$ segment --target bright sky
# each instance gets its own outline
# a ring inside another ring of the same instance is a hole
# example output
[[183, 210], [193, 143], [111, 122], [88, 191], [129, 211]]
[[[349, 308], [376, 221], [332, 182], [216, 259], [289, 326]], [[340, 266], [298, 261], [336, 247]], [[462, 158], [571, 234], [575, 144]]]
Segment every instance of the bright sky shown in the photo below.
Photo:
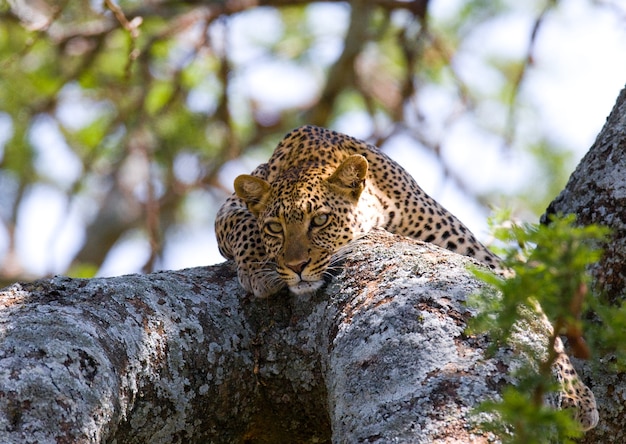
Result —
[[[626, 80], [626, 18], [608, 8], [592, 7], [588, 0], [568, 0], [548, 16], [538, 37], [533, 69], [528, 73], [520, 99], [523, 104], [537, 106], [541, 127], [521, 117], [519, 131], [532, 138], [533, 131], [548, 134], [555, 144], [574, 150], [577, 160], [582, 157], [601, 128]], [[534, 174], [532, 163], [516, 152], [503, 155], [499, 140], [461, 119], [451, 126], [445, 124], [451, 104], [444, 91], [432, 88], [422, 94], [419, 106], [428, 111], [428, 122], [435, 138], [442, 143], [442, 154], [457, 173], [478, 190], [500, 189], [509, 193]], [[68, 209], [62, 195], [48, 187], [39, 186], [32, 189], [19, 215], [18, 239], [19, 255], [32, 272], [37, 274], [54, 273], [65, 268], [82, 241], [82, 218], [95, 210], [86, 202], [78, 201]], [[521, 15], [501, 19], [471, 34], [465, 42], [455, 68], [464, 76], [464, 80], [487, 94], [497, 89], [500, 78], [477, 62], [484, 55], [506, 55], [525, 54], [533, 17]], [[417, 150], [407, 138], [395, 137], [383, 148], [412, 174], [423, 188], [462, 220], [480, 237], [485, 238], [487, 214], [475, 205], [443, 175], [440, 164], [431, 154]], [[322, 76], [283, 63], [266, 60], [256, 64], [235, 81], [234, 87], [243, 88], [267, 105], [269, 111], [304, 103], [313, 97]], [[162, 268], [173, 269], [221, 262], [212, 229], [215, 210], [208, 195], [199, 193], [189, 200], [187, 211], [194, 216], [192, 223], [170, 236]], [[231, 41], [236, 49], [234, 56], [236, 64], [263, 58], [258, 46], [251, 43], [256, 40], [278, 41], [282, 35], [280, 22], [270, 9], [260, 9], [234, 18]], [[71, 183], [81, 172], [81, 167], [50, 122], [41, 121], [37, 133], [47, 148], [40, 150], [40, 169], [54, 179]], [[310, 9], [308, 26], [312, 26], [326, 37], [313, 49], [326, 64], [332, 62], [339, 51], [348, 11], [344, 5], [323, 3]], [[111, 252], [100, 275], [114, 275], [138, 271], [148, 254], [147, 246], [139, 234], [129, 237]], [[361, 113], [348, 114], [337, 123], [336, 129], [357, 137], [369, 135], [371, 123]], [[222, 173], [225, 183], [230, 183], [237, 174], [250, 172], [264, 158], [248, 158], [227, 165]], [[435, 22], [455, 13], [462, 1], [458, 0], [440, 0], [432, 2], [432, 12]], [[480, 110], [496, 120], [505, 118], [498, 108], [486, 102]], [[0, 230], [0, 255], [6, 250], [7, 234]], [[76, 116], [70, 100], [73, 93], [69, 88], [66, 113]], [[208, 106], [200, 95], [194, 98], [194, 107]], [[0, 139], [6, 130], [0, 114]], [[55, 170], [45, 167], [50, 164], [66, 166]], [[481, 146], [479, 154], [467, 148]]]

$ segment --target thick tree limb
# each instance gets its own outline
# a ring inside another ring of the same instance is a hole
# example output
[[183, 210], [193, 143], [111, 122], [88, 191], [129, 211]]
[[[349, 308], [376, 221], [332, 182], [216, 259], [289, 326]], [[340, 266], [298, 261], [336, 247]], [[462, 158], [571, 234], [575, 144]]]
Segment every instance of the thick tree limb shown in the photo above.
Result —
[[576, 214], [579, 222], [585, 225], [594, 223], [610, 227], [613, 232], [612, 242], [608, 243], [606, 253], [603, 259], [593, 271], [600, 289], [614, 301], [624, 300], [626, 295], [626, 117], [626, 87], [621, 92], [611, 113], [593, 145], [572, 174], [565, 188], [549, 206], [541, 221], [547, 223], [547, 217], [552, 214]]
[[[254, 393], [251, 352], [239, 352], [250, 342], [249, 331], [233, 323], [239, 322], [238, 316], [230, 317], [229, 312], [238, 310], [233, 282], [220, 288], [215, 283], [221, 267], [209, 271], [197, 270], [110, 279], [76, 280], [61, 278], [10, 287], [2, 295], [0, 365], [0, 440], [4, 443], [38, 442], [108, 442], [117, 438], [119, 442], [175, 442], [198, 433], [198, 429], [219, 430], [223, 421], [218, 405], [225, 411], [238, 408], [245, 417], [247, 401], [234, 393]], [[233, 423], [223, 436], [239, 432]], [[206, 297], [217, 292], [225, 293], [220, 299]], [[194, 421], [199, 415], [205, 417], [199, 426]]]
[[[623, 303], [626, 299], [626, 87], [621, 92], [611, 113], [593, 145], [572, 174], [565, 188], [551, 204], [542, 218], [542, 222], [547, 222], [547, 217], [552, 214], [576, 214], [578, 222], [585, 225], [593, 223], [610, 227], [612, 231], [611, 241], [607, 243], [603, 259], [591, 270], [595, 279], [596, 293], [605, 295], [609, 303], [616, 304]], [[614, 372], [609, 364], [615, 359], [611, 354], [598, 356], [601, 352], [596, 351], [595, 362], [585, 365], [586, 373], [594, 375], [590, 378], [595, 382], [592, 388], [596, 396], [601, 420], [597, 428], [586, 435], [584, 442], [592, 443], [603, 442], [626, 442], [626, 417], [623, 413], [626, 406], [624, 391], [626, 384], [626, 374]]]
[[506, 348], [487, 358], [488, 337], [467, 337], [463, 331], [471, 314], [464, 304], [466, 296], [482, 287], [466, 270], [468, 259], [425, 244], [380, 233], [353, 246], [344, 272], [313, 298], [298, 298], [285, 293], [266, 300], [251, 300], [240, 291], [230, 264], [171, 272], [87, 280], [61, 278], [11, 286], [0, 295], [0, 442], [123, 442], [127, 443], [216, 442], [390, 442], [487, 442], [488, 436], [475, 428], [470, 412], [481, 400], [496, 397], [501, 386], [508, 381], [507, 368], [517, 358]]

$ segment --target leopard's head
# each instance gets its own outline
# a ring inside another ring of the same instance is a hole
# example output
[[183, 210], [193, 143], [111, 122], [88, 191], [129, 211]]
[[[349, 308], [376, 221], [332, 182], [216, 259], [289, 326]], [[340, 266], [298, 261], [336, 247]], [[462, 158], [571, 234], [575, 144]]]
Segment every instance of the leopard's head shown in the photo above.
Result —
[[262, 239], [268, 258], [275, 263], [277, 272], [294, 294], [303, 294], [313, 292], [322, 286], [324, 275], [331, 263], [333, 254], [341, 247], [352, 240], [358, 228], [357, 213], [356, 209], [360, 195], [364, 188], [368, 165], [367, 160], [358, 154], [347, 157], [336, 169], [321, 165], [312, 165], [289, 169], [280, 173], [272, 183], [251, 175], [241, 175], [235, 179], [235, 191], [258, 221]]

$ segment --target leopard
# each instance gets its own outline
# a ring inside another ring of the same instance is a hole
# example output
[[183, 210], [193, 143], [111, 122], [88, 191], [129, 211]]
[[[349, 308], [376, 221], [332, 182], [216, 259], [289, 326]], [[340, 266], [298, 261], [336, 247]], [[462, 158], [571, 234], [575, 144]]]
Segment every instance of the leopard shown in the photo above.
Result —
[[237, 176], [234, 183], [235, 193], [221, 206], [216, 218], [216, 234], [221, 255], [235, 260], [241, 285], [248, 291], [261, 298], [274, 294], [286, 285], [295, 294], [314, 292], [324, 284], [324, 275], [334, 253], [343, 246], [376, 228], [428, 242], [474, 258], [494, 268], [499, 261], [498, 257], [479, 242], [465, 225], [421, 189], [413, 178], [397, 163], [376, 147], [347, 135], [316, 126], [303, 126], [287, 134], [277, 147], [267, 163], [261, 165], [250, 174]]
[[[337, 131], [310, 125], [306, 125], [290, 131], [278, 144], [268, 161], [260, 165], [250, 174], [239, 175], [234, 182], [234, 193], [223, 204], [216, 215], [215, 230], [220, 252], [225, 258], [234, 260], [240, 285], [257, 298], [266, 298], [287, 288], [295, 295], [313, 294], [323, 286], [338, 252], [351, 242], [379, 229], [426, 242], [475, 259], [490, 269], [502, 271], [500, 258], [480, 242], [461, 221], [425, 192], [405, 169], [374, 145]], [[593, 429], [599, 420], [593, 392], [581, 381], [558, 340], [555, 371], [562, 388], [560, 408], [574, 408], [576, 417], [584, 430]]]

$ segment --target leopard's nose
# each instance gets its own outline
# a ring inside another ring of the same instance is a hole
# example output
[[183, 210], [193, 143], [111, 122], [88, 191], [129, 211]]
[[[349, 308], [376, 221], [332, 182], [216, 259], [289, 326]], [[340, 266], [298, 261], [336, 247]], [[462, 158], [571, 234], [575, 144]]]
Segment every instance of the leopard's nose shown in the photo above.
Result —
[[304, 269], [309, 262], [309, 260], [298, 262], [285, 263], [285, 266], [299, 275]]

